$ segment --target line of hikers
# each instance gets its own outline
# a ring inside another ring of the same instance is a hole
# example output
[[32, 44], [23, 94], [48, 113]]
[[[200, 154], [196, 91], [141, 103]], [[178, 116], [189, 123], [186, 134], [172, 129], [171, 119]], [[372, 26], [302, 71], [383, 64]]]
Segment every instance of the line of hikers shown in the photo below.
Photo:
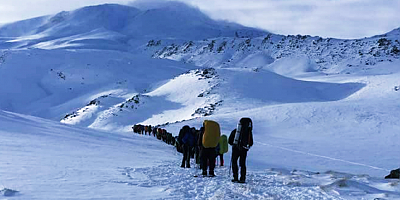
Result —
[[[228, 152], [228, 142], [232, 147], [232, 152], [231, 163], [233, 175], [232, 183], [233, 182], [245, 183], [246, 177], [246, 162], [247, 152], [253, 144], [253, 138], [252, 131], [253, 125], [250, 118], [241, 118], [236, 128], [231, 132], [228, 140], [226, 135], [221, 135], [220, 127], [217, 122], [210, 120], [204, 120], [203, 125], [200, 130], [186, 125], [181, 128], [178, 136], [174, 137], [164, 129], [149, 126], [137, 125], [132, 127], [134, 132], [141, 134], [147, 134], [157, 136], [158, 139], [175, 146], [178, 152], [182, 153], [183, 155], [181, 167], [185, 168], [190, 168], [190, 158], [195, 158], [196, 164], [199, 164], [203, 176], [215, 177], [214, 171], [217, 155], [220, 159], [220, 166], [224, 166], [223, 154]], [[240, 180], [239, 177], [239, 167], [240, 166]], [[239, 160], [239, 166], [236, 162]], [[146, 132], [146, 126], [148, 131]]]
[[175, 142], [176, 140], [172, 134], [168, 132], [164, 129], [157, 127], [149, 125], [145, 125], [137, 124], [132, 127], [133, 132], [138, 134], [145, 135], [153, 136], [155, 137], [159, 140], [161, 140], [167, 144], [175, 146]]

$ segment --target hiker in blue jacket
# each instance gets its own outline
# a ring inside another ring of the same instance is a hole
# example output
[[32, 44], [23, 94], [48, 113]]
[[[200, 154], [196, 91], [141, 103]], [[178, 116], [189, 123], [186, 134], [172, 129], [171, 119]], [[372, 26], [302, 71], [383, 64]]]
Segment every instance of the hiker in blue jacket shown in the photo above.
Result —
[[190, 127], [186, 125], [182, 127], [179, 133], [178, 140], [181, 145], [182, 143], [183, 157], [181, 167], [184, 168], [190, 168], [190, 155], [193, 153], [191, 152], [195, 142], [195, 136]]

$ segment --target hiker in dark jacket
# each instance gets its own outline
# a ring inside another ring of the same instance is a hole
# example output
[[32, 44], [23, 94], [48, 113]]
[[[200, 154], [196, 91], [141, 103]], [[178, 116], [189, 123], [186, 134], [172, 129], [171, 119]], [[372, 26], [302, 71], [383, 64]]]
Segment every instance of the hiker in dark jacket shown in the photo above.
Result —
[[200, 165], [200, 169], [203, 169], [202, 164], [203, 166], [203, 154], [202, 152], [204, 148], [202, 144], [202, 142], [204, 131], [204, 127], [201, 127], [198, 133], [197, 147], [198, 151], [198, 159], [199, 159], [198, 161]]
[[[242, 118], [239, 123], [238, 128], [240, 127], [240, 132], [236, 131], [239, 129], [234, 129], [231, 133], [229, 137], [228, 143], [233, 146], [232, 147], [232, 164], [233, 178], [232, 182], [234, 182], [245, 183], [246, 175], [246, 161], [247, 153], [250, 148], [253, 144], [252, 128], [252, 124], [251, 119], [247, 118]], [[239, 158], [240, 172], [240, 181], [238, 178], [238, 166], [237, 162]]]
[[197, 144], [197, 139], [198, 141], [197, 135], [197, 131], [195, 127], [192, 127], [191, 130], [191, 132], [194, 137], [194, 141], [191, 148], [191, 152], [190, 157], [193, 158], [194, 158], [196, 150]]
[[196, 140], [194, 148], [194, 152], [195, 156], [194, 154], [196, 164], [200, 166], [198, 167], [202, 167], [199, 165], [201, 165], [200, 158], [200, 154], [201, 142], [199, 145], [199, 140], [201, 136], [201, 130], [196, 130], [195, 132]]
[[194, 145], [195, 136], [193, 135], [191, 130], [189, 126], [183, 126], [179, 133], [178, 140], [181, 145], [182, 143], [183, 157], [181, 167], [185, 168], [190, 168], [190, 160], [191, 150]]

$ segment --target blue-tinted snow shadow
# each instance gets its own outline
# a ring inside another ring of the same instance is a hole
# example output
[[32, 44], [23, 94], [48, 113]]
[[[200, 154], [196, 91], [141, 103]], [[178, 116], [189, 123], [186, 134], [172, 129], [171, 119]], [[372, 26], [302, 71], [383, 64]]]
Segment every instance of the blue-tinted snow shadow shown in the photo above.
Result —
[[227, 79], [228, 83], [227, 84], [234, 96], [254, 99], [258, 99], [264, 102], [293, 103], [304, 102], [313, 102], [336, 101], [346, 98], [363, 88], [366, 84], [358, 83], [333, 83], [319, 82], [303, 81], [290, 78], [269, 71], [264, 70], [256, 72], [227, 73], [229, 78]]

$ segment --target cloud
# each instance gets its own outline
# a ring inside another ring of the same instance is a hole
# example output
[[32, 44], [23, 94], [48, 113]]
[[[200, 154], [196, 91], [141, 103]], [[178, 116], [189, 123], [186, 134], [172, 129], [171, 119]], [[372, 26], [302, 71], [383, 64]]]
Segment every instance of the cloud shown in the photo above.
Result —
[[[179, 0], [200, 9], [214, 19], [225, 20], [240, 23], [244, 25], [261, 28], [276, 33], [285, 35], [290, 34], [316, 35], [324, 37], [349, 38], [358, 38], [376, 35], [385, 33], [393, 29], [400, 27], [400, 1], [398, 0], [290, 0]], [[52, 0], [13, 0], [0, 2], [0, 23], [14, 21], [32, 17], [56, 13], [63, 10], [70, 10], [89, 5], [107, 3], [113, 3], [128, 4], [136, 6], [146, 9], [154, 8], [169, 0], [147, 0], [135, 1], [131, 4], [132, 0], [70, 0], [66, 1]]]
[[381, 34], [389, 31], [400, 26], [400, 16], [398, 13], [400, 9], [400, 1], [394, 0], [387, 0], [383, 1], [375, 0], [279, 0], [249, 0], [245, 1], [239, 0], [181, 0], [197, 6], [215, 19], [223, 19], [238, 22], [245, 25], [262, 28], [275, 33], [286, 34], [300, 34], [317, 35], [325, 37], [350, 38], [357, 38]]

